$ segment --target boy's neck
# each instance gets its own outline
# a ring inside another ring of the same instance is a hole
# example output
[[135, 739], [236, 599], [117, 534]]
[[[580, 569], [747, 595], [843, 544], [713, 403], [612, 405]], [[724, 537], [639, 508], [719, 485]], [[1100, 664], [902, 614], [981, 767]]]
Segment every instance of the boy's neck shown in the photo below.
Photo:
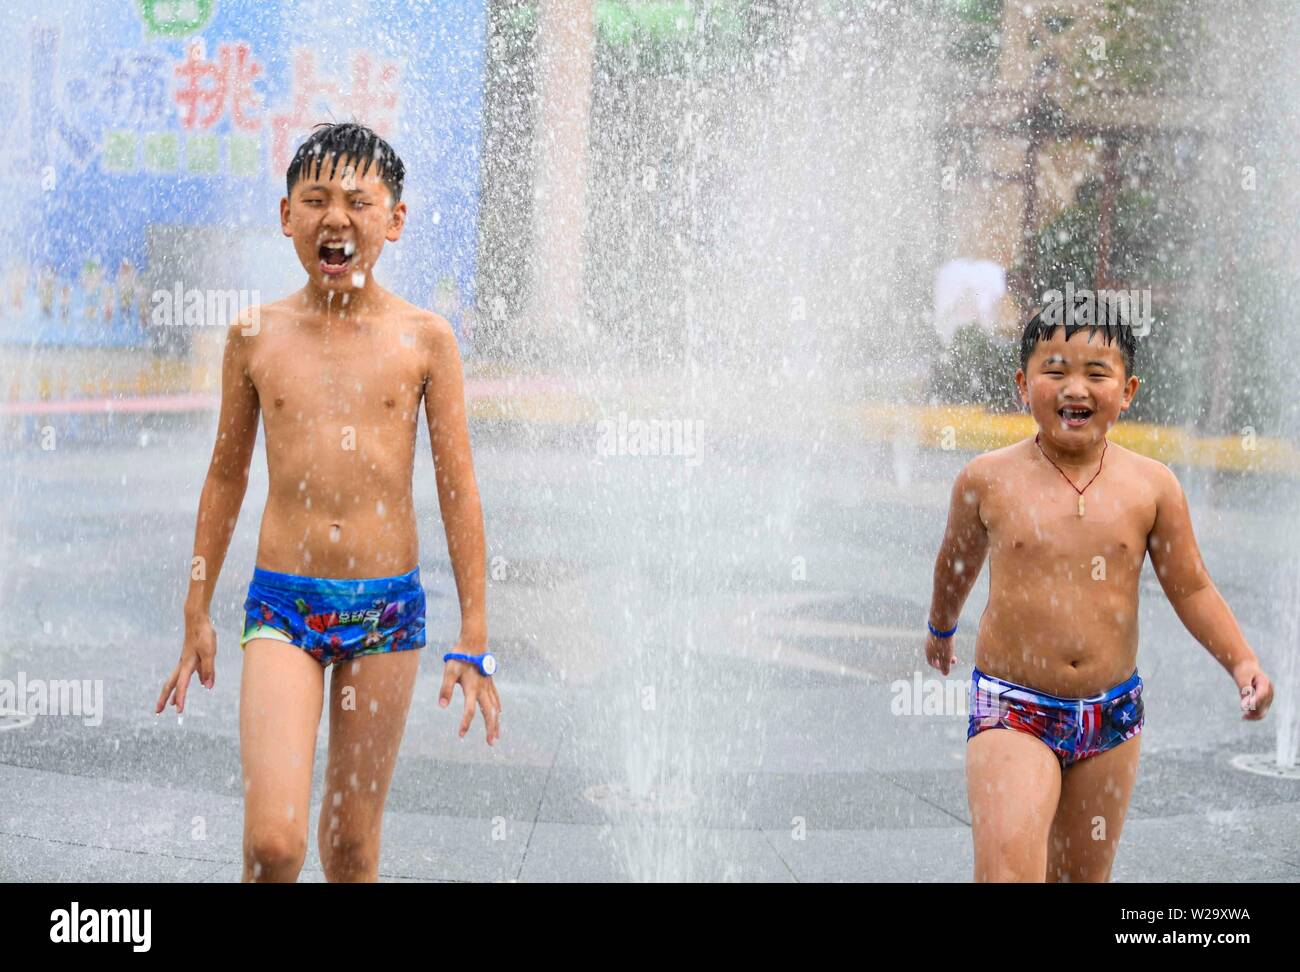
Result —
[[1079, 450], [1069, 451], [1063, 450], [1040, 432], [1037, 437], [1037, 446], [1047, 458], [1058, 466], [1079, 468], [1096, 466], [1100, 462], [1108, 441], [1104, 436], [1101, 440], [1087, 445]]
[[373, 275], [367, 273], [365, 286], [344, 291], [333, 291], [319, 286], [309, 279], [302, 291], [307, 311], [327, 318], [360, 315], [378, 310], [383, 304], [388, 294], [375, 281]]

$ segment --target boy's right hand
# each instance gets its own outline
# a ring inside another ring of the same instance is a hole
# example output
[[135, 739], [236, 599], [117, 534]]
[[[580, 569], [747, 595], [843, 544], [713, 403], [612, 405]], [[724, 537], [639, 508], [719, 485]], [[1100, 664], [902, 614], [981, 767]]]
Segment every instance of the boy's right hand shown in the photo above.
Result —
[[1264, 717], [1273, 699], [1273, 690], [1272, 683], [1257, 662], [1252, 659], [1241, 663], [1231, 672], [1239, 687], [1240, 701], [1243, 720], [1258, 720]]
[[192, 675], [198, 670], [201, 683], [210, 690], [215, 686], [215, 675], [216, 634], [210, 619], [205, 615], [201, 618], [186, 621], [184, 643], [179, 663], [170, 674], [157, 701], [155, 714], [161, 713], [169, 701], [173, 701], [177, 712], [183, 714], [186, 696]]
[[927, 661], [930, 666], [939, 670], [946, 677], [956, 660], [953, 648], [953, 637], [938, 637], [932, 634], [928, 634], [925, 649]]

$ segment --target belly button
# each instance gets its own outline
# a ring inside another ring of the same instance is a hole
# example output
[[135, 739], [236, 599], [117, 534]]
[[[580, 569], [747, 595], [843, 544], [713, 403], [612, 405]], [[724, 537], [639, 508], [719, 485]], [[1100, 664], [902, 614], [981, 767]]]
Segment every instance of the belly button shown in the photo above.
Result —
[[330, 539], [332, 542], [336, 542], [340, 539], [341, 529], [340, 524], [334, 523], [330, 527]]
[[277, 407], [281, 407], [285, 400], [281, 397], [276, 397], [274, 400], [274, 405]]
[[394, 407], [396, 401], [392, 399], [385, 399], [385, 405], [390, 408]]

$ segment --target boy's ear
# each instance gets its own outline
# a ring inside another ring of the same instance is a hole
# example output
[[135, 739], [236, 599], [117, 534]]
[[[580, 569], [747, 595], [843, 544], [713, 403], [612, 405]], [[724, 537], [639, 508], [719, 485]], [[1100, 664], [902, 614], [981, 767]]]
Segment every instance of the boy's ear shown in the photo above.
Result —
[[1027, 393], [1027, 385], [1025, 373], [1023, 369], [1017, 369], [1015, 376], [1015, 382], [1020, 395], [1022, 405], [1028, 408]]
[[391, 210], [389, 221], [385, 236], [387, 241], [394, 242], [400, 238], [404, 226], [407, 213], [407, 207], [405, 201], [399, 201]]
[[1135, 375], [1130, 375], [1125, 385], [1123, 398], [1121, 404], [1121, 411], [1126, 411], [1130, 406], [1137, 390], [1140, 384], [1139, 378]]
[[289, 201], [287, 197], [282, 197], [280, 201], [280, 215], [283, 235], [291, 238], [293, 234], [289, 222]]

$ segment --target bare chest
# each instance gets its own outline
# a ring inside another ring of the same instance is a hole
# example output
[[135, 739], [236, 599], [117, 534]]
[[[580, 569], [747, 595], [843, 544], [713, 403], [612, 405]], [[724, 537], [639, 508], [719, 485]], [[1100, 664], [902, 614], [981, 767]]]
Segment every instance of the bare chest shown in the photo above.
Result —
[[1155, 514], [1154, 500], [1124, 486], [1122, 482], [1095, 483], [1080, 496], [1065, 481], [1047, 482], [1034, 479], [1020, 483], [1013, 489], [1001, 487], [990, 492], [981, 504], [981, 516], [988, 530], [992, 556], [1013, 559], [1037, 569], [1071, 568], [1112, 564], [1140, 569]]
[[257, 390], [268, 433], [275, 427], [399, 424], [413, 422], [422, 397], [424, 375], [421, 360], [414, 347], [376, 334], [336, 334], [324, 341], [319, 335], [298, 333], [274, 337], [259, 348], [249, 364], [249, 375]]

